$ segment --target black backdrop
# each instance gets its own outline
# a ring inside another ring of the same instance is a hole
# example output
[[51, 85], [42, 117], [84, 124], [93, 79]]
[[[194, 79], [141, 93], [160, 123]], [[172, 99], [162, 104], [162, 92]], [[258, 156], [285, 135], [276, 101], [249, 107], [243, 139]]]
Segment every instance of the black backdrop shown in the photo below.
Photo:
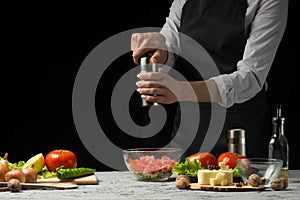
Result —
[[[1, 41], [2, 52], [1, 73], [1, 86], [2, 108], [0, 156], [8, 152], [10, 161], [25, 160], [40, 152], [45, 154], [51, 150], [58, 148], [65, 148], [75, 151], [79, 158], [79, 165], [93, 167], [99, 170], [111, 170], [92, 156], [81, 142], [75, 128], [72, 113], [72, 93], [73, 85], [77, 71], [85, 58], [93, 48], [106, 39], [120, 32], [139, 27], [161, 27], [168, 13], [171, 0], [155, 0], [145, 2], [133, 0], [127, 1], [93, 3], [86, 1], [68, 1], [10, 2], [1, 7], [2, 14]], [[269, 84], [269, 93], [273, 107], [277, 103], [283, 103], [283, 114], [286, 118], [286, 134], [290, 143], [291, 154], [290, 169], [300, 169], [300, 164], [297, 160], [296, 119], [296, 99], [295, 66], [292, 50], [296, 48], [295, 20], [291, 17], [295, 9], [291, 0], [288, 26], [268, 78]], [[99, 85], [102, 89], [97, 96], [100, 112], [108, 112], [109, 106], [100, 106], [109, 103], [109, 98], [114, 83], [122, 73], [134, 66], [130, 52], [116, 61], [105, 73]], [[127, 148], [136, 142], [146, 142], [131, 140], [126, 142], [126, 138], [111, 121], [107, 118], [99, 121], [113, 133], [108, 136], [111, 140], [122, 148]], [[144, 111], [136, 111], [133, 117], [141, 124], [146, 116]], [[164, 140], [158, 135], [145, 143], [149, 144], [164, 144]], [[133, 96], [133, 106], [138, 102], [138, 96]]]

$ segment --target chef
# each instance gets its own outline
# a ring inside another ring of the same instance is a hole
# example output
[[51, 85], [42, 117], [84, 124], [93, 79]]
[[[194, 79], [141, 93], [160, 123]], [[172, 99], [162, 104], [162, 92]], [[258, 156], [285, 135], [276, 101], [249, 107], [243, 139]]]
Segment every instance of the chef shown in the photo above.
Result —
[[[266, 80], [279, 45], [283, 36], [287, 22], [288, 0], [174, 0], [171, 5], [169, 14], [160, 32], [133, 33], [131, 41], [132, 55], [135, 63], [139, 64], [140, 58], [148, 52], [154, 53], [150, 59], [151, 63], [159, 63], [171, 67], [184, 76], [186, 80], [180, 80], [164, 72], [154, 72], [140, 73], [137, 90], [145, 100], [162, 104], [174, 104], [176, 115], [174, 120], [173, 137], [180, 131], [182, 110], [180, 103], [198, 104], [201, 118], [198, 122], [197, 132], [191, 144], [186, 150], [184, 156], [199, 152], [209, 128], [213, 105], [226, 109], [226, 114], [220, 135], [216, 140], [216, 144], [211, 147], [211, 152], [217, 156], [227, 150], [226, 140], [228, 130], [234, 128], [241, 128], [246, 130], [246, 139], [247, 157], [267, 157], [267, 147], [271, 134], [271, 118], [270, 105], [266, 94], [268, 87]], [[195, 53], [190, 51], [187, 38], [191, 38], [207, 51], [217, 68], [217, 72], [209, 72], [203, 61], [200, 67], [206, 68], [199, 73], [199, 68], [187, 60], [185, 56]], [[190, 134], [186, 132], [181, 134]]]

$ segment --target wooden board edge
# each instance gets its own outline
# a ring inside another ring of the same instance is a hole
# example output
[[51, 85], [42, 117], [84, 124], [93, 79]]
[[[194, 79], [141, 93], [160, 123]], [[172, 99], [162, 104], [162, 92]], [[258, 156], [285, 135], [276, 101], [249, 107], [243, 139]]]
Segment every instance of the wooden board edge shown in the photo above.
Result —
[[189, 188], [189, 189], [194, 190], [214, 191], [227, 192], [236, 192], [253, 191], [260, 191], [265, 190], [269, 187], [265, 186], [261, 186], [257, 187], [247, 186], [238, 187], [234, 185], [230, 186], [217, 186], [205, 185], [201, 185], [197, 183], [190, 183]]
[[93, 175], [90, 175], [78, 178], [67, 180], [59, 180], [58, 178], [54, 178], [38, 179], [37, 183], [74, 183], [78, 185], [96, 185], [100, 182], [99, 181], [95, 174], [91, 174]]
[[[22, 190], [27, 189], [74, 189], [78, 188], [78, 185], [76, 183], [70, 182], [64, 183], [66, 182], [52, 183], [42, 183], [37, 182], [33, 183], [20, 183], [22, 188]], [[0, 187], [7, 186], [7, 182], [0, 182]]]

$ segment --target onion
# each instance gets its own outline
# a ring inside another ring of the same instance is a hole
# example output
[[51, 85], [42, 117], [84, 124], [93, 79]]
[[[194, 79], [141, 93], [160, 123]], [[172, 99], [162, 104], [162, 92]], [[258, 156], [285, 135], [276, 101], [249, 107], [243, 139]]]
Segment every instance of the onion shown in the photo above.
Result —
[[5, 181], [7, 182], [12, 179], [16, 179], [20, 181], [20, 183], [24, 183], [26, 181], [26, 177], [22, 170], [19, 170], [15, 169], [13, 170], [12, 170], [6, 173], [5, 176]]
[[22, 170], [25, 175], [26, 179], [26, 181], [24, 182], [28, 183], [32, 183], [37, 182], [37, 175], [36, 171], [32, 168], [26, 168], [28, 169], [24, 169]]
[[0, 162], [0, 182], [3, 182], [5, 179], [5, 174], [10, 171], [8, 164], [7, 157], [8, 157], [8, 153], [5, 153], [5, 154], [3, 158]]

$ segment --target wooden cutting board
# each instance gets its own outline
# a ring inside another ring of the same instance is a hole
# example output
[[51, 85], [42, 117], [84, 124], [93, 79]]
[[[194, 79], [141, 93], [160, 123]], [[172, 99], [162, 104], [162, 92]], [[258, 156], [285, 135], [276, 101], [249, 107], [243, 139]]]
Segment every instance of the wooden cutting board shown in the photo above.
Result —
[[263, 186], [255, 187], [248, 185], [240, 187], [234, 186], [236, 185], [226, 186], [219, 186], [203, 185], [196, 183], [190, 183], [190, 189], [195, 190], [199, 190], [214, 191], [231, 192], [235, 192], [252, 191], [259, 191], [264, 190], [268, 188], [267, 186]]
[[79, 185], [94, 185], [98, 184], [98, 180], [94, 173], [93, 175], [86, 176], [74, 179], [69, 180], [65, 180], [63, 181], [57, 178], [38, 179], [37, 182], [40, 183], [71, 183]]
[[[97, 178], [94, 173], [93, 175], [86, 176], [74, 179], [69, 180], [65, 180], [63, 181], [57, 178], [39, 179], [38, 178], [37, 183], [21, 183], [22, 189], [73, 189], [78, 188], [78, 185], [94, 185], [98, 184], [98, 182]], [[8, 190], [7, 186], [7, 182], [0, 182], [0, 188], [3, 187], [0, 191], [6, 191]]]
[[[78, 188], [78, 185], [74, 183], [68, 182], [67, 183], [63, 182], [64, 183], [20, 183], [23, 191], [23, 189], [73, 189]], [[9, 189], [6, 187], [8, 183], [6, 182], [0, 182], [0, 188], [3, 187], [4, 187], [2, 191], [6, 191]]]

